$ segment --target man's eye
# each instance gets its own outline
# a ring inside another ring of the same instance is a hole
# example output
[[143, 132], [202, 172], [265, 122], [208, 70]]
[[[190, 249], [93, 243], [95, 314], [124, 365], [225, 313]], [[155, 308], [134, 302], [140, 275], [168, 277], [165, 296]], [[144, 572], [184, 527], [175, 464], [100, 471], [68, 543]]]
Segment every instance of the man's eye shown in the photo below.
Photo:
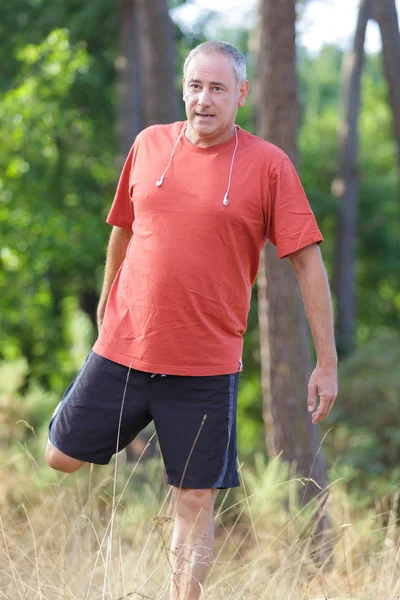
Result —
[[199, 87], [199, 85], [197, 84], [190, 84], [190, 88], [193, 89], [198, 89]]
[[218, 91], [216, 92], [222, 91], [222, 88], [217, 86], [215, 86], [214, 89], [214, 91]]

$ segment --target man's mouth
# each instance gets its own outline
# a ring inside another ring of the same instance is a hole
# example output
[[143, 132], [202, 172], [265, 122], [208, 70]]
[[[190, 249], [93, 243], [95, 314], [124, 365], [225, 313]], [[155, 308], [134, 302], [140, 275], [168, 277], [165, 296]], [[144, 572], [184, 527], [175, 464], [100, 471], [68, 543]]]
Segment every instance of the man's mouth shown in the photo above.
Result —
[[195, 112], [196, 116], [204, 118], [211, 118], [215, 115], [210, 114]]

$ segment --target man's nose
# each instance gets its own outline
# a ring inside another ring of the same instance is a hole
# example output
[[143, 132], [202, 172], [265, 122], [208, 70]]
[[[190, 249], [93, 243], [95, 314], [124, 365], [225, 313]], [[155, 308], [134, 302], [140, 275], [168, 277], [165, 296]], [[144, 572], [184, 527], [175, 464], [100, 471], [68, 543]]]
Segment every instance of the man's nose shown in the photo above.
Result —
[[205, 89], [203, 89], [199, 95], [198, 98], [198, 104], [201, 106], [209, 106], [211, 102], [211, 96], [209, 91]]

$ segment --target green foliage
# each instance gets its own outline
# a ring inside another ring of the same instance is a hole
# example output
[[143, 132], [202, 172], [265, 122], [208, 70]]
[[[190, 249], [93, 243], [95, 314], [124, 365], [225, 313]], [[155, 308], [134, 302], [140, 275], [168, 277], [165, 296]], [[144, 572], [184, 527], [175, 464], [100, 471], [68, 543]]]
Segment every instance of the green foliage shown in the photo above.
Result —
[[[379, 57], [366, 57], [365, 68], [362, 79], [362, 99], [359, 126], [360, 136], [359, 183], [360, 196], [358, 225], [356, 278], [357, 286], [357, 338], [361, 345], [378, 327], [398, 327], [400, 320], [400, 284], [397, 274], [400, 269], [399, 239], [400, 235], [399, 177], [396, 160], [396, 149], [392, 132], [392, 115], [387, 99], [387, 89]], [[302, 121], [299, 142], [301, 178], [325, 238], [322, 250], [332, 281], [334, 277], [335, 232], [337, 224], [338, 206], [331, 192], [331, 183], [336, 173], [338, 158], [338, 134], [340, 119], [339, 104], [341, 51], [328, 45], [317, 58], [311, 58], [302, 52], [299, 61]]]
[[[114, 193], [117, 174], [115, 167], [116, 146], [114, 135], [117, 105], [115, 63], [118, 50], [117, 11], [107, 0], [83, 4], [75, 0], [15, 0], [11, 11], [7, 3], [0, 3], [0, 34], [3, 42], [0, 48], [0, 132], [3, 142], [0, 148], [0, 298], [1, 378], [12, 387], [0, 390], [4, 436], [1, 444], [8, 446], [12, 437], [23, 443], [34, 434], [22, 421], [30, 424], [40, 436], [61, 392], [80, 365], [94, 337], [93, 318], [102, 275], [108, 226], [103, 222]], [[398, 329], [400, 320], [399, 183], [387, 91], [378, 57], [367, 57], [362, 84], [362, 109], [360, 121], [360, 206], [357, 251], [357, 332], [360, 351], [342, 367], [342, 398], [332, 418], [334, 432], [327, 437], [327, 448], [332, 461], [339, 457], [334, 472], [350, 481], [377, 482], [396, 476], [395, 456], [400, 446], [395, 427], [395, 400], [400, 388], [395, 374], [398, 362], [394, 338], [373, 336], [379, 328]], [[331, 183], [337, 169], [341, 50], [329, 45], [315, 58], [299, 48], [301, 123], [299, 143], [302, 180], [324, 235], [323, 253], [329, 273], [333, 278], [337, 204], [331, 193]], [[244, 371], [241, 377], [238, 419], [241, 454], [245, 459], [264, 447], [260, 382], [259, 342], [256, 293], [253, 293], [244, 353]], [[204, 29], [212, 15], [206, 14], [192, 31], [182, 31], [175, 25], [177, 60], [176, 86], [180, 86], [182, 63], [191, 47], [205, 40]], [[248, 52], [249, 32], [243, 28], [236, 31], [220, 31], [220, 37], [237, 44], [248, 57], [250, 81], [255, 84], [255, 57]], [[251, 99], [238, 114], [238, 124], [254, 132], [254, 117]], [[368, 403], [368, 414], [359, 404]]]
[[323, 114], [329, 108], [337, 112], [340, 91], [339, 76], [343, 54], [341, 50], [337, 47], [332, 45], [328, 45], [323, 47], [317, 57], [310, 56], [304, 48], [299, 48], [298, 57], [298, 62], [300, 89], [300, 110], [303, 122], [307, 120], [310, 116], [315, 116]]
[[0, 363], [0, 451], [9, 450], [23, 444], [28, 440], [33, 440], [56, 406], [56, 398], [54, 394], [39, 388], [37, 384], [31, 383], [27, 390], [23, 388], [28, 369], [26, 359], [20, 359], [12, 362]]
[[400, 269], [400, 253], [399, 248], [400, 230], [399, 177], [396, 158], [396, 148], [392, 133], [392, 115], [387, 100], [387, 86], [380, 69], [378, 57], [369, 60], [369, 68], [363, 78], [363, 89], [362, 110], [360, 118], [361, 139], [360, 182], [360, 210], [358, 248], [358, 254], [362, 257], [357, 266], [358, 312], [361, 325], [358, 336], [361, 343], [376, 325], [398, 328], [400, 320], [400, 284], [398, 276]]
[[84, 42], [71, 42], [69, 29], [54, 29], [39, 44], [30, 43], [14, 49], [18, 67], [8, 86], [0, 95], [0, 133], [9, 142], [0, 148], [0, 223], [2, 234], [0, 289], [2, 300], [2, 314], [7, 316], [0, 323], [3, 358], [11, 360], [21, 356], [27, 357], [32, 374], [44, 382], [59, 369], [59, 351], [65, 344], [63, 303], [66, 296], [73, 295], [78, 298], [97, 293], [105, 249], [106, 226], [104, 222], [105, 212], [112, 196], [115, 178], [112, 130], [107, 126], [107, 143], [103, 144], [103, 107], [98, 105], [94, 114], [90, 112], [87, 92], [92, 88], [92, 94], [103, 86], [103, 82], [95, 78], [97, 67]]
[[238, 423], [238, 442], [240, 450], [240, 457], [244, 459], [248, 459], [253, 455], [256, 450], [263, 451], [265, 446], [264, 441], [265, 432], [261, 418], [262, 410], [262, 402], [260, 384], [258, 373], [255, 373], [252, 377], [248, 376], [241, 379], [238, 402], [238, 413], [237, 417]]
[[[381, 496], [386, 492], [391, 493], [395, 482], [399, 480], [400, 472], [398, 464], [400, 449], [400, 434], [398, 424], [398, 403], [400, 395], [400, 372], [398, 368], [400, 360], [400, 337], [397, 332], [386, 330], [379, 331], [352, 356], [344, 361], [340, 367], [340, 397], [325, 427], [332, 428], [327, 437], [327, 447], [329, 463], [333, 465], [333, 476], [343, 477], [346, 481]], [[371, 495], [366, 495], [366, 501], [371, 501]]]

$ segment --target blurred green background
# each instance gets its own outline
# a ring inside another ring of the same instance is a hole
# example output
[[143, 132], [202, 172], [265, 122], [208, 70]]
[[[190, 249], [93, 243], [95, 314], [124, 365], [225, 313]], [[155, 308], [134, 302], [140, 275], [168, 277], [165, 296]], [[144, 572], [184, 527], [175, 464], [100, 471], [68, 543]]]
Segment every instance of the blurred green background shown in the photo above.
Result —
[[[48, 419], [96, 338], [95, 309], [101, 286], [109, 228], [105, 221], [119, 175], [117, 128], [118, 111], [117, 61], [119, 54], [119, 24], [114, 4], [103, 0], [83, 4], [74, 0], [16, 0], [12, 6], [0, 1], [0, 206], [0, 255], [0, 451], [6, 460], [14, 460], [24, 446], [41, 463]], [[366, 501], [393, 488], [399, 477], [400, 430], [397, 424], [400, 390], [400, 251], [400, 193], [392, 118], [379, 54], [367, 54], [362, 81], [362, 105], [360, 119], [360, 158], [358, 168], [360, 191], [356, 270], [357, 308], [357, 350], [340, 362], [340, 395], [332, 415], [323, 423], [330, 478], [342, 477], [357, 488], [368, 492]], [[301, 125], [299, 141], [301, 178], [325, 238], [322, 249], [328, 272], [332, 277], [338, 206], [330, 188], [338, 166], [338, 132], [340, 113], [340, 73], [343, 50], [339, 45], [327, 45], [315, 53], [298, 44], [298, 60], [301, 112]], [[260, 362], [257, 299], [254, 292], [245, 343], [244, 365], [239, 402], [239, 441], [242, 459], [251, 464], [257, 452], [265, 452], [260, 383]], [[203, 10], [189, 24], [176, 18], [179, 1], [170, 4], [174, 22], [176, 85], [178, 98], [183, 59], [194, 45], [205, 40], [210, 22], [217, 37], [236, 44], [248, 59], [251, 84], [255, 78], [253, 42], [256, 15], [250, 12], [242, 25], [225, 28], [214, 12]], [[255, 129], [254, 97], [238, 115], [238, 124], [254, 133]]]

